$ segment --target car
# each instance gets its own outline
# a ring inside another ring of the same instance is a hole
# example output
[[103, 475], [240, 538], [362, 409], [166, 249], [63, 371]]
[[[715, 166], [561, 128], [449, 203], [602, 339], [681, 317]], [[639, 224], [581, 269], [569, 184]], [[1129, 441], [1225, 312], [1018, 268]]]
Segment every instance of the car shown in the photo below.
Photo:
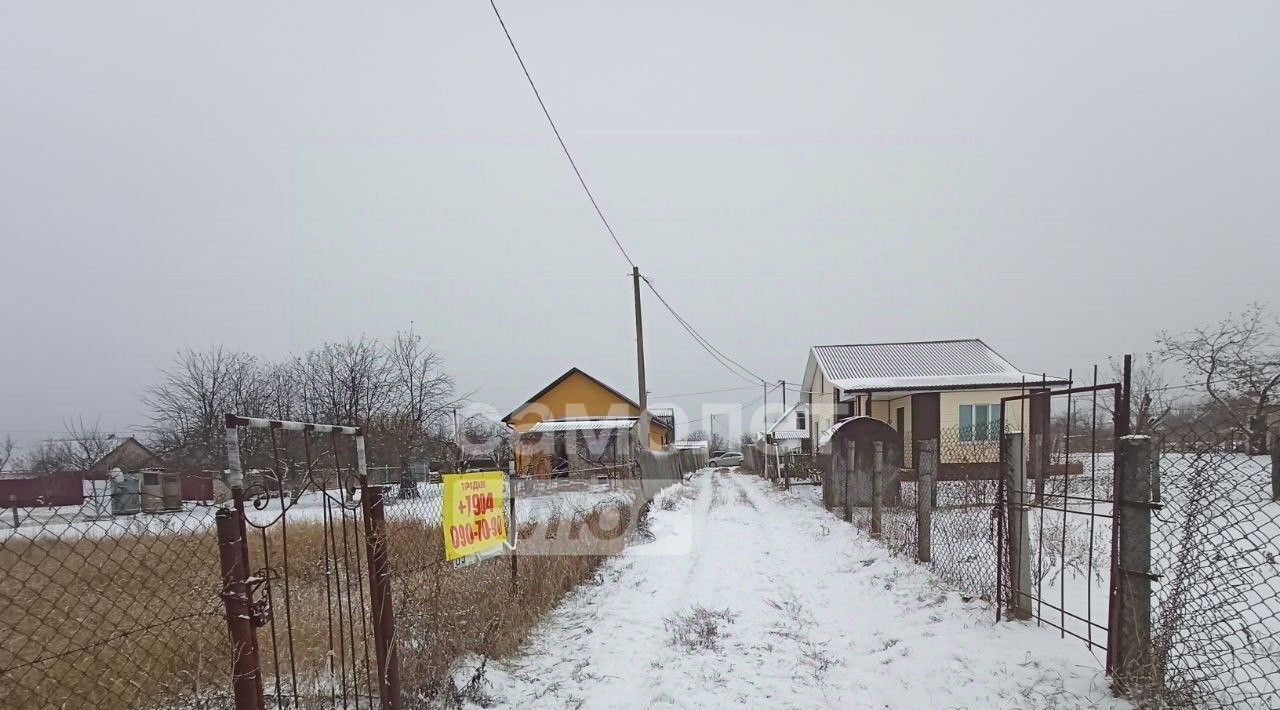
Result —
[[495, 460], [490, 457], [477, 456], [464, 459], [461, 465], [461, 471], [466, 472], [491, 471], [500, 470]]
[[740, 466], [743, 462], [743, 455], [738, 452], [722, 452], [713, 457], [709, 461], [709, 465], [713, 467], [721, 467]]

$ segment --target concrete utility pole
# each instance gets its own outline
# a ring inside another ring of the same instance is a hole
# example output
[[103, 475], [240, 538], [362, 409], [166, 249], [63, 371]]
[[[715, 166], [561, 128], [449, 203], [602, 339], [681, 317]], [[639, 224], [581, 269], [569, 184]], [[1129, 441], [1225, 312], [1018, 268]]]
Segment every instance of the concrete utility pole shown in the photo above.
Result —
[[763, 427], [767, 433], [768, 427], [767, 402], [768, 384], [762, 381], [763, 395]]
[[781, 389], [782, 405], [782, 409], [784, 413], [787, 411], [786, 400], [786, 385], [785, 380], [779, 380], [779, 385]]
[[649, 416], [647, 408], [647, 392], [644, 353], [643, 328], [641, 307], [640, 284], [640, 275], [638, 267], [633, 266], [633, 282], [636, 336], [638, 384], [640, 414], [638, 420], [638, 432], [641, 448], [649, 449]]

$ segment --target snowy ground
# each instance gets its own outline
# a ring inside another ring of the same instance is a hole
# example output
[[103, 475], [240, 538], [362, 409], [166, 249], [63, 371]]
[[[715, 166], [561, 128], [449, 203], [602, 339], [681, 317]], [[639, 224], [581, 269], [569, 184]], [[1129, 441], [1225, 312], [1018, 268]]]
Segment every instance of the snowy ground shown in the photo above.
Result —
[[984, 708], [1124, 707], [1110, 695], [1096, 660], [1081, 646], [1025, 623], [994, 623], [989, 605], [963, 602], [922, 567], [890, 555], [886, 548], [826, 512], [803, 492], [778, 492], [756, 477], [703, 470], [687, 486], [668, 489], [654, 502], [651, 529], [655, 537], [604, 563], [597, 583], [577, 589], [539, 628], [522, 657], [488, 664], [484, 692], [493, 705], [504, 707], [720, 707], [731, 704], [753, 707]]

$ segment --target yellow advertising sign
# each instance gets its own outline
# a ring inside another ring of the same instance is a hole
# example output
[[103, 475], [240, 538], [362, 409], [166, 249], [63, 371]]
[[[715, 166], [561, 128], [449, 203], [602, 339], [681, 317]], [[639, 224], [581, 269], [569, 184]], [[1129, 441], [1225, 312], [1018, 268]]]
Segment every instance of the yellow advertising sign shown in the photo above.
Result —
[[504, 474], [500, 470], [442, 475], [442, 523], [446, 560], [455, 561], [455, 566], [464, 565], [500, 551], [502, 545], [507, 539], [507, 526], [503, 503]]

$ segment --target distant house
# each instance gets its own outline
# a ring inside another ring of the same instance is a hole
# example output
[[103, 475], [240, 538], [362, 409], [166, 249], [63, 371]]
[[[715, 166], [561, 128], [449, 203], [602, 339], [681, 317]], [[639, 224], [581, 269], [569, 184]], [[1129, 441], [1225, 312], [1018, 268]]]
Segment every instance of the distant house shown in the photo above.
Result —
[[[813, 346], [810, 350], [804, 377], [804, 395], [810, 414], [810, 436], [819, 447], [825, 445], [822, 435], [844, 419], [866, 415], [887, 423], [903, 436], [904, 444], [903, 465], [913, 468], [917, 465], [915, 441], [934, 439], [941, 440], [941, 464], [996, 461], [1002, 397], [1068, 385], [1069, 380], [1020, 370], [979, 339]], [[1008, 427], [1022, 431], [1025, 406], [1010, 407], [1003, 413]]]
[[683, 440], [674, 442], [669, 446], [673, 450], [689, 450], [706, 454], [710, 454], [709, 446], [709, 442], [705, 440]]
[[[532, 396], [502, 419], [520, 436], [516, 449], [516, 463], [519, 470], [528, 470], [544, 459], [549, 470], [583, 470], [631, 461], [631, 445], [639, 434], [640, 406], [624, 394], [574, 366]], [[673, 439], [673, 416], [654, 415], [650, 415], [648, 449], [660, 450]]]
[[117, 439], [117, 445], [90, 467], [89, 474], [108, 474], [112, 470], [117, 468], [126, 473], [140, 471], [144, 469], [162, 469], [165, 465], [164, 461], [155, 453], [135, 438], [131, 436], [121, 439]]
[[808, 451], [812, 440], [810, 428], [809, 407], [806, 402], [802, 401], [795, 404], [780, 416], [778, 420], [771, 424], [759, 437], [764, 442], [771, 442], [778, 452], [783, 453]]

